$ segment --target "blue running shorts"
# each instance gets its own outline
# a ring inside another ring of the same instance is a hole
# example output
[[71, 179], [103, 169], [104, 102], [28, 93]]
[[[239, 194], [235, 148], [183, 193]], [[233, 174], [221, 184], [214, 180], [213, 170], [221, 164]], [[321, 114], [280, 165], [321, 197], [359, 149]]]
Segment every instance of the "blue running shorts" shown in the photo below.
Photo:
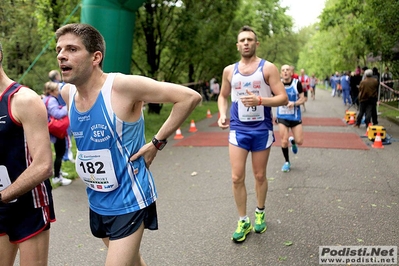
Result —
[[229, 143], [231, 144], [252, 152], [261, 151], [270, 148], [274, 141], [275, 141], [274, 134], [272, 130], [242, 131], [231, 130], [229, 134]]

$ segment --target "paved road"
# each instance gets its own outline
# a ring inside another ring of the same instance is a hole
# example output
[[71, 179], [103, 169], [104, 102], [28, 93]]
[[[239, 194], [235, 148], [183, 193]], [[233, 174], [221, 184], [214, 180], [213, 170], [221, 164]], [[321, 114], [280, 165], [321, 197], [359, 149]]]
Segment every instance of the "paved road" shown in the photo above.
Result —
[[[318, 248], [322, 245], [398, 245], [399, 233], [399, 177], [398, 150], [399, 126], [380, 118], [380, 124], [386, 128], [393, 141], [383, 149], [357, 150], [310, 148], [300, 148], [297, 155], [291, 155], [292, 169], [291, 173], [282, 173], [283, 156], [279, 147], [272, 147], [268, 168], [269, 189], [266, 208], [267, 230], [263, 235], [251, 234], [243, 244], [235, 244], [229, 239], [236, 227], [237, 215], [231, 190], [230, 169], [227, 147], [173, 147], [176, 141], [172, 140], [163, 151], [159, 153], [151, 169], [155, 177], [159, 194], [158, 204], [159, 231], [145, 231], [141, 252], [148, 266], [181, 265], [199, 266], [210, 265], [318, 265]], [[57, 222], [52, 225], [49, 265], [66, 265], [87, 266], [104, 264], [106, 252], [103, 242], [91, 236], [88, 223], [88, 211], [84, 185], [80, 180], [75, 180], [70, 186], [57, 188], [54, 192]], [[315, 117], [344, 117], [345, 109], [340, 98], [332, 98], [327, 91], [318, 89], [316, 101], [309, 100], [304, 116]], [[252, 218], [255, 205], [254, 184], [249, 160], [247, 168], [248, 211]], [[363, 136], [366, 128], [340, 127], [313, 127], [304, 127], [304, 131], [343, 132], [353, 132]], [[212, 118], [195, 123], [199, 131], [221, 131], [215, 127], [208, 126], [217, 119], [215, 114]], [[187, 137], [193, 134], [182, 128], [183, 135]], [[292, 246], [285, 246], [284, 241], [292, 241]], [[363, 139], [369, 146], [369, 140]]]

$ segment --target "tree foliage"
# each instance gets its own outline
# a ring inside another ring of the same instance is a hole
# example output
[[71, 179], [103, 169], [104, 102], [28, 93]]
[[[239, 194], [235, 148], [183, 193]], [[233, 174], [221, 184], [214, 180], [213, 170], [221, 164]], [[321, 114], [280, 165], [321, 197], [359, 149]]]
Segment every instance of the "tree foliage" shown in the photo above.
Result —
[[[285, 9], [280, 7], [277, 0], [259, 0], [255, 1], [239, 0], [211, 0], [197, 1], [193, 0], [177, 1], [147, 0], [137, 13], [132, 59], [132, 73], [144, 75], [157, 79], [180, 83], [195, 82], [202, 80], [208, 80], [214, 76], [220, 77], [225, 66], [238, 60], [239, 56], [235, 48], [237, 32], [244, 25], [249, 25], [257, 31], [262, 44], [259, 50], [259, 55], [271, 61], [284, 63], [296, 61], [294, 54], [298, 55], [295, 36], [292, 32], [292, 19], [285, 15]], [[71, 16], [73, 9], [79, 4], [78, 0], [69, 1], [55, 0], [32, 0], [28, 2], [23, 0], [6, 1], [1, 12], [9, 21], [1, 20], [3, 36], [12, 36], [11, 40], [18, 37], [20, 41], [12, 43], [10, 53], [6, 54], [8, 65], [7, 72], [15, 79], [23, 78], [22, 82], [40, 92], [43, 84], [47, 79], [48, 71], [58, 66], [53, 52], [55, 44], [53, 38], [55, 30], [66, 22], [76, 22], [80, 20], [79, 11]], [[33, 15], [22, 23], [21, 17], [28, 13]], [[9, 12], [16, 9], [19, 12]], [[28, 36], [24, 31], [32, 34]]]
[[211, 0], [201, 1], [190, 0], [184, 1], [177, 1], [147, 0], [137, 13], [132, 72], [160, 79], [183, 83], [195, 81], [218, 72], [217, 67], [224, 55], [228, 55], [220, 49], [225, 39], [225, 33], [229, 30], [231, 21], [234, 16], [235, 5], [238, 1], [215, 1]]
[[[29, 66], [34, 57], [32, 55], [39, 54], [41, 44], [37, 36], [36, 17], [26, 15], [34, 12], [33, 1], [13, 0], [15, 1], [3, 1], [0, 9], [2, 20], [0, 21], [1, 29], [1, 41], [3, 45], [4, 56], [4, 60], [3, 64], [9, 76], [16, 79], [22, 75]], [[38, 74], [33, 72], [32, 75]], [[32, 83], [27, 85], [33, 85]]]
[[[133, 48], [131, 72], [157, 79], [180, 83], [196, 82], [202, 80], [208, 80], [214, 76], [221, 77], [223, 68], [240, 59], [235, 47], [238, 30], [244, 25], [252, 26], [257, 33], [261, 44], [257, 55], [279, 65], [286, 64], [295, 65], [297, 69], [305, 68], [307, 73], [313, 72], [322, 77], [337, 71], [354, 69], [358, 65], [366, 65], [379, 64], [369, 59], [380, 55], [385, 65], [393, 65], [399, 57], [399, 32], [395, 29], [399, 22], [399, 2], [395, 0], [387, 0], [383, 2], [376, 0], [327, 0], [326, 5], [320, 17], [320, 23], [306, 27], [297, 32], [292, 31], [292, 18], [285, 14], [286, 8], [281, 7], [278, 0], [169, 0], [147, 0], [136, 13], [136, 24]], [[4, 67], [8, 75], [15, 80], [23, 78], [21, 82], [40, 92], [50, 70], [58, 67], [54, 51], [54, 31], [65, 23], [80, 21], [80, 10], [74, 13], [81, 0], [3, 0], [0, 9], [0, 40], [3, 44], [4, 56]]]
[[285, 14], [287, 8], [280, 7], [279, 1], [273, 0], [257, 0], [255, 1], [243, 0], [241, 6], [237, 11], [237, 15], [234, 22], [236, 26], [236, 33], [242, 25], [249, 25], [256, 31], [260, 42], [260, 46], [258, 50], [258, 56], [266, 59], [272, 62], [278, 66], [285, 64], [295, 64], [298, 56], [298, 40], [293, 32], [292, 33], [293, 22], [291, 17]]
[[[51, 43], [51, 39], [54, 34], [54, 30], [61, 25], [60, 21], [64, 21], [69, 17], [70, 13], [79, 2], [78, 0], [65, 1], [57, 0], [4, 0], [0, 8], [0, 15], [3, 19], [0, 22], [0, 40], [3, 45], [4, 55], [4, 62], [3, 66], [10, 77], [30, 87], [40, 93], [42, 93], [43, 85], [48, 79], [48, 73], [51, 69], [58, 68], [54, 50], [54, 42]], [[74, 16], [73, 21], [79, 21], [79, 16]]]
[[[336, 45], [327, 49], [330, 44], [328, 42], [318, 43], [316, 38], [310, 41], [320, 46], [325, 47], [329, 54], [333, 56], [329, 64], [330, 73], [337, 71], [348, 70], [352, 70], [358, 65], [379, 65], [381, 61], [386, 64], [393, 64], [395, 57], [394, 47], [398, 45], [399, 34], [395, 27], [399, 22], [399, 16], [397, 11], [399, 7], [399, 2], [395, 0], [382, 1], [372, 0], [329, 0], [321, 15], [320, 28], [320, 32], [316, 35], [321, 34], [327, 36], [326, 40]], [[312, 55], [303, 51], [302, 61], [306, 61], [304, 57]], [[310, 56], [310, 61], [315, 60]]]
[[373, 54], [380, 52], [384, 60], [388, 61], [395, 60], [399, 60], [399, 33], [398, 29], [399, 21], [399, 1], [395, 0], [387, 0], [382, 2], [375, 0], [370, 0], [365, 11], [366, 15], [374, 15], [373, 18], [375, 35], [379, 37], [373, 40], [377, 45], [373, 45], [374, 49], [371, 51], [375, 53]]

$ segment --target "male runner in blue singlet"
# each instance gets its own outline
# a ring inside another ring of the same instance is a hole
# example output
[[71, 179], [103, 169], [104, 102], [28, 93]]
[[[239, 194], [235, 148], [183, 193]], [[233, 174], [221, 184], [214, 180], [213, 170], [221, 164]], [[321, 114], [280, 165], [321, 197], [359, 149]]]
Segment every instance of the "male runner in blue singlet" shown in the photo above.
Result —
[[[302, 87], [301, 82], [297, 79], [292, 78], [292, 72], [289, 65], [283, 65], [281, 68], [281, 78], [287, 93], [289, 100], [288, 104], [277, 107], [276, 121], [278, 124], [282, 151], [285, 159], [285, 163], [282, 167], [282, 172], [289, 172], [291, 166], [289, 158], [288, 148], [289, 142], [292, 146], [290, 147], [295, 155], [298, 150], [297, 145], [302, 145], [303, 139], [302, 123], [300, 105], [306, 101]], [[288, 135], [290, 127], [294, 137]]]
[[[189, 88], [165, 82], [160, 82], [141, 76], [116, 73], [104, 73], [102, 67], [105, 45], [104, 37], [92, 26], [85, 24], [68, 24], [56, 30], [56, 49], [58, 62], [64, 81], [72, 85], [65, 85], [62, 91], [62, 96], [68, 105], [71, 130], [76, 141], [77, 153], [75, 166], [79, 176], [86, 185], [90, 211], [90, 226], [94, 237], [102, 238], [108, 249], [105, 265], [146, 265], [139, 252], [144, 229], [158, 229], [156, 206], [157, 193], [152, 175], [149, 168], [158, 151], [166, 145], [168, 137], [176, 131], [201, 100], [201, 95]], [[144, 120], [142, 109], [144, 102], [159, 103], [174, 103], [173, 108], [168, 118], [150, 142], [146, 144], [144, 130]]]
[[256, 56], [256, 50], [259, 45], [255, 32], [249, 26], [244, 26], [239, 32], [236, 45], [241, 57], [240, 61], [225, 68], [223, 72], [222, 86], [218, 102], [220, 116], [218, 122], [220, 128], [227, 129], [229, 126], [226, 122], [228, 105], [228, 98], [231, 94], [229, 148], [230, 160], [232, 168], [232, 187], [239, 218], [238, 225], [231, 239], [236, 242], [243, 242], [248, 234], [253, 228], [247, 213], [246, 205], [247, 201], [247, 195], [245, 183], [245, 167], [248, 154], [252, 152], [252, 166], [255, 179], [255, 186], [257, 201], [257, 207], [255, 211], [255, 220], [254, 231], [261, 234], [267, 230], [265, 219], [265, 205], [268, 186], [266, 175], [266, 169], [271, 146], [274, 141], [271, 107], [275, 107], [287, 104], [288, 98], [280, 78], [279, 72], [275, 65]]
[[50, 182], [48, 178], [52, 175], [52, 153], [50, 143], [50, 138], [47, 123], [47, 110], [39, 95], [32, 90], [17, 83], [9, 78], [5, 73], [2, 65], [3, 57], [3, 51], [0, 43], [0, 265], [13, 265], [18, 251], [20, 258], [20, 265], [27, 265], [38, 266], [47, 265], [49, 248], [50, 223], [55, 221], [55, 217]]

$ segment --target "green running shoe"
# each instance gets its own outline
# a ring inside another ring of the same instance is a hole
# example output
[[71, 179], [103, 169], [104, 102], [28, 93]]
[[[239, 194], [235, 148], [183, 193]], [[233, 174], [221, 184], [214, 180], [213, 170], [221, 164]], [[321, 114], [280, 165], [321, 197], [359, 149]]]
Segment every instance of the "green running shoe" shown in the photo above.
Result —
[[252, 228], [253, 228], [251, 223], [249, 219], [247, 220], [249, 221], [238, 221], [238, 225], [236, 230], [233, 235], [232, 238], [233, 241], [239, 243], [245, 241], [247, 234], [251, 232]]
[[265, 222], [265, 213], [263, 212], [255, 212], [255, 223], [254, 230], [255, 232], [260, 234], [266, 231], [267, 227], [266, 223]]

